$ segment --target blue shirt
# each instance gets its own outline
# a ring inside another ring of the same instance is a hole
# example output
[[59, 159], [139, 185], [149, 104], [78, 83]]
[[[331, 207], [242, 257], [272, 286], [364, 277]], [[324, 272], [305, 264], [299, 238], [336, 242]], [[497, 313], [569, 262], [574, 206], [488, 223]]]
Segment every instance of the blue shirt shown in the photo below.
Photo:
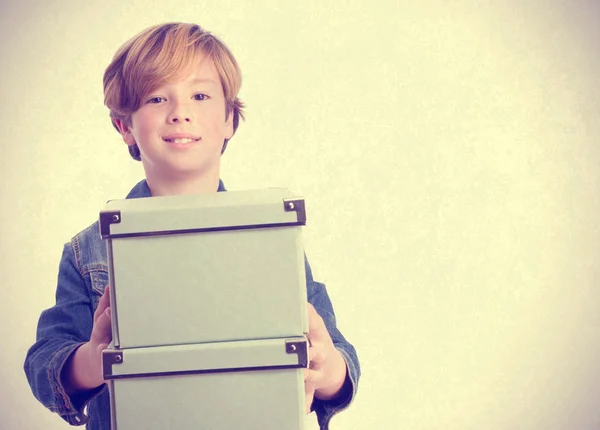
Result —
[[[91, 430], [110, 430], [110, 412], [108, 388], [105, 383], [95, 389], [68, 396], [61, 381], [61, 372], [70, 355], [81, 345], [89, 340], [93, 324], [93, 314], [108, 282], [108, 273], [106, 247], [99, 234], [99, 226], [97, 221], [77, 235], [65, 245], [60, 263], [55, 305], [42, 312], [38, 323], [36, 341], [27, 353], [24, 369], [34, 395], [45, 406], [73, 425], [84, 425]], [[324, 284], [314, 281], [310, 266], [305, 258], [308, 300], [323, 319], [335, 346], [344, 358], [348, 369], [347, 378], [339, 398], [333, 401], [314, 400], [312, 407], [316, 414], [321, 429], [327, 429], [331, 417], [348, 406], [355, 396], [360, 375], [360, 368], [355, 349], [337, 329], [334, 311]], [[142, 180], [130, 192], [126, 198], [139, 198], [150, 197], [151, 193], [146, 181]], [[220, 180], [218, 191], [226, 191]]]

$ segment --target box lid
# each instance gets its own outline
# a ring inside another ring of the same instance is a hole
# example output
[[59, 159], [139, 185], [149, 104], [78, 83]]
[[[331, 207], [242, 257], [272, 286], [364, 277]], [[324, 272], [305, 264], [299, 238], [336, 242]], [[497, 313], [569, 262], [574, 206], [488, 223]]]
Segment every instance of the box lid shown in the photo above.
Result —
[[280, 226], [304, 225], [306, 221], [304, 198], [295, 195], [285, 188], [269, 188], [260, 190], [231, 191], [205, 194], [184, 195], [112, 200], [107, 202], [105, 209], [100, 212], [100, 232], [103, 239], [111, 238], [221, 230], [229, 230], [247, 228], [260, 228]]
[[115, 349], [110, 346], [104, 350], [102, 355], [104, 379], [113, 379], [156, 376], [239, 371], [276, 369], [287, 368], [304, 368], [308, 366], [308, 342], [306, 337], [283, 338], [209, 343], [135, 348]]

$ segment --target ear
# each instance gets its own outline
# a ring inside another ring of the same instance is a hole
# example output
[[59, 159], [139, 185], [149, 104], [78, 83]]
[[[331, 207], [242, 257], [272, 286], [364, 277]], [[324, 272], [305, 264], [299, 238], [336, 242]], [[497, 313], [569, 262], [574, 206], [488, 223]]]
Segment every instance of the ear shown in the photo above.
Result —
[[226, 116], [225, 129], [225, 139], [228, 140], [233, 136], [234, 132], [234, 125], [233, 127], [234, 119], [234, 113], [233, 108], [232, 110], [228, 112]]
[[130, 126], [127, 125], [126, 122], [120, 119], [115, 118], [115, 124], [125, 143], [129, 146], [133, 145], [136, 143], [133, 135], [131, 131]]

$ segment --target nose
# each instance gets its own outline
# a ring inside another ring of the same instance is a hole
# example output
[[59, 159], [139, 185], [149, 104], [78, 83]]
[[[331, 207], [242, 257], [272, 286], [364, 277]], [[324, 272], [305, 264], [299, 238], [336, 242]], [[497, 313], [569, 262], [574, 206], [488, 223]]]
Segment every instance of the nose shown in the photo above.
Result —
[[191, 122], [191, 120], [189, 116], [171, 116], [170, 118], [170, 122], [174, 123], [185, 122]]
[[188, 123], [192, 121], [192, 117], [190, 109], [185, 102], [180, 102], [174, 101], [173, 108], [169, 114], [168, 119], [168, 123]]

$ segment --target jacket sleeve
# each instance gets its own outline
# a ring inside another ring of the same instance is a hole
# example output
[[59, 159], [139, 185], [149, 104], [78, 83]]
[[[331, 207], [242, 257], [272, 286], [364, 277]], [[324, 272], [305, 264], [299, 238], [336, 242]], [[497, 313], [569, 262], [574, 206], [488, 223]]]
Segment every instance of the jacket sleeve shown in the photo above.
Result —
[[347, 376], [339, 398], [329, 401], [314, 399], [312, 407], [316, 414], [321, 430], [328, 430], [330, 420], [334, 415], [348, 407], [355, 397], [360, 376], [360, 366], [355, 348], [347, 341], [337, 327], [335, 315], [332, 304], [327, 292], [324, 284], [314, 280], [310, 266], [305, 255], [305, 265], [307, 285], [308, 301], [314, 306], [316, 311], [323, 319], [335, 346], [339, 351], [345, 360], [347, 367]]
[[42, 312], [38, 322], [35, 344], [28, 351], [24, 365], [24, 370], [33, 393], [38, 400], [51, 411], [57, 413], [71, 425], [82, 425], [87, 423], [88, 419], [83, 412], [84, 406], [104, 388], [104, 384], [96, 389], [68, 396], [61, 381], [61, 373], [65, 364], [77, 347], [89, 340], [93, 323], [93, 306], [89, 291], [81, 274], [76, 265], [72, 244], [67, 244], [64, 248], [60, 264], [56, 294], [56, 305]]

